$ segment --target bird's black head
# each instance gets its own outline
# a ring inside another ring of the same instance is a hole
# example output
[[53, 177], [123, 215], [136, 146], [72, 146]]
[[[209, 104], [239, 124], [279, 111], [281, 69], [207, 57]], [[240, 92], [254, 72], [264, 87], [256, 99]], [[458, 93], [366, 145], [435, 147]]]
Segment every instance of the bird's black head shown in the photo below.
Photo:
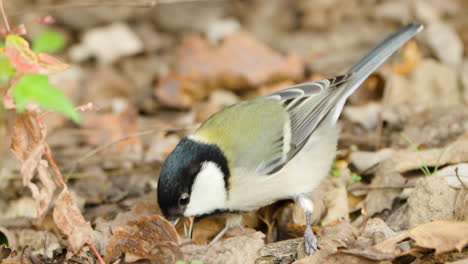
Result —
[[[170, 220], [174, 220], [179, 217], [186, 216], [185, 213], [187, 207], [191, 201], [192, 189], [196, 178], [205, 167], [206, 162], [213, 162], [219, 173], [211, 173], [216, 175], [208, 175], [214, 179], [217, 177], [222, 177], [224, 186], [222, 188], [227, 189], [227, 180], [229, 176], [229, 170], [227, 161], [221, 150], [215, 145], [202, 143], [186, 137], [180, 141], [176, 147], [170, 154], [162, 166], [157, 189], [158, 203], [165, 217]], [[202, 191], [210, 192], [211, 185]]]

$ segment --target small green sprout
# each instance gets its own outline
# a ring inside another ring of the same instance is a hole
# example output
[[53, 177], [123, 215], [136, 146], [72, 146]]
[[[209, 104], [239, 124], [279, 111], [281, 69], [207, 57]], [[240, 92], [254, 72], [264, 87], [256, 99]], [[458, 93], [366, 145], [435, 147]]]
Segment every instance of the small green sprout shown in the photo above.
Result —
[[336, 164], [337, 160], [334, 160], [332, 165], [331, 172], [332, 175], [337, 177], [341, 175], [341, 172], [339, 168], [338, 169]]
[[361, 181], [362, 179], [363, 178], [359, 175], [355, 173], [352, 173], [350, 177], [350, 179], [351, 183], [355, 183]]
[[[203, 262], [196, 260], [192, 261], [191, 260], [190, 264], [203, 264]], [[176, 264], [186, 264], [188, 263], [182, 260], [178, 260], [177, 262], [176, 260]]]
[[438, 171], [441, 159], [446, 150], [447, 150], [448, 146], [442, 150], [437, 159], [436, 164], [432, 172], [430, 170], [428, 166], [422, 157], [420, 153], [419, 147], [403, 132], [399, 133], [403, 139], [408, 142], [408, 143], [416, 152], [421, 162], [420, 170], [427, 176], [430, 176], [434, 174]]

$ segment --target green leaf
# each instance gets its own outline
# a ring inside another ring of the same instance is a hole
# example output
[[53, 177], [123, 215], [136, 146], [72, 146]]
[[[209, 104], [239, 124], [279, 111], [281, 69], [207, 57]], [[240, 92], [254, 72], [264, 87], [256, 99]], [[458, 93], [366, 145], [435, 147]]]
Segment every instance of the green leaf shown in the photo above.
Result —
[[33, 50], [33, 51], [37, 52], [52, 53], [58, 52], [64, 49], [66, 44], [66, 41], [62, 33], [52, 30], [47, 30], [42, 32], [33, 40], [32, 46]]
[[13, 88], [13, 98], [18, 111], [20, 112], [24, 110], [28, 102], [33, 101], [46, 109], [52, 110], [63, 114], [69, 117], [76, 122], [79, 122], [80, 117], [73, 105], [65, 96], [62, 91], [50, 85], [48, 76], [37, 74], [24, 74], [21, 78], [15, 85]]
[[14, 67], [11, 64], [8, 59], [5, 55], [0, 55], [0, 82], [7, 82], [15, 75], [16, 71]]
[[333, 176], [340, 176], [341, 172], [340, 170], [336, 168], [332, 168], [331, 173]]
[[350, 177], [351, 183], [355, 183], [361, 181], [362, 179], [363, 178], [359, 175], [355, 173], [352, 173]]

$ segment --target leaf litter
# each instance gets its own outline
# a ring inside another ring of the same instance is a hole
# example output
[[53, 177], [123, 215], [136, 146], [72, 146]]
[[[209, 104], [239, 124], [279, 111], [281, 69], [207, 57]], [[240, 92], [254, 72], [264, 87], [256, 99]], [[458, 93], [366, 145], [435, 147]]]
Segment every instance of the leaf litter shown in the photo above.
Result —
[[[9, 209], [0, 219], [0, 233], [8, 234], [11, 250], [0, 250], [4, 263], [58, 261], [96, 262], [89, 250], [92, 244], [111, 264], [115, 261], [172, 263], [178, 260], [201, 260], [205, 263], [322, 263], [432, 263], [430, 259], [457, 262], [467, 258], [466, 224], [468, 213], [468, 197], [466, 188], [467, 139], [465, 78], [461, 67], [466, 66], [466, 53], [460, 53], [461, 43], [466, 47], [466, 27], [459, 12], [463, 7], [449, 9], [430, 2], [422, 5], [400, 1], [394, 5], [412, 10], [406, 14], [392, 14], [392, 5], [370, 5], [363, 9], [354, 1], [331, 8], [321, 3], [310, 5], [297, 2], [241, 3], [235, 6], [208, 1], [204, 6], [196, 1], [187, 5], [169, 4], [163, 10], [183, 12], [190, 23], [183, 23], [169, 16], [144, 16], [131, 8], [108, 17], [109, 9], [97, 7], [93, 14], [85, 9], [78, 20], [68, 11], [57, 10], [59, 32], [74, 33], [66, 40], [79, 49], [66, 48], [64, 54], [72, 55], [71, 70], [80, 69], [80, 76], [73, 85], [73, 102], [80, 104], [94, 102], [99, 108], [90, 107], [94, 112], [84, 114], [84, 124], [78, 125], [60, 121], [48, 134], [42, 122], [43, 115], [34, 104], [27, 104], [23, 113], [16, 116], [16, 126], [11, 132], [12, 151], [21, 163], [14, 168], [5, 165], [0, 172], [0, 199], [0, 207]], [[290, 202], [280, 202], [243, 217], [249, 227], [234, 230], [212, 247], [205, 246], [223, 226], [223, 216], [208, 217], [195, 223], [194, 243], [188, 243], [180, 237], [182, 226], [172, 227], [162, 216], [156, 205], [155, 192], [161, 162], [187, 132], [215, 112], [230, 104], [280, 89], [302, 81], [326, 77], [343, 71], [361, 53], [401, 23], [403, 15], [409, 19], [424, 18], [434, 31], [451, 28], [443, 34], [454, 40], [449, 56], [442, 58], [440, 38], [427, 34], [409, 43], [370, 78], [350, 101], [340, 122], [343, 128], [338, 155], [339, 165], [311, 196], [315, 202], [313, 229], [318, 235], [319, 251], [310, 256], [304, 254], [301, 238], [305, 222], [302, 211]], [[32, 52], [19, 35], [9, 38], [5, 55], [15, 59], [14, 67], [24, 72], [49, 73], [65, 69], [61, 54], [58, 59]], [[39, 233], [14, 244], [19, 228], [51, 233], [51, 243], [34, 243], [44, 239]], [[215, 44], [199, 33], [208, 32], [215, 27], [224, 38]], [[14, 109], [13, 93], [10, 88], [3, 100], [8, 109]], [[37, 211], [41, 218], [31, 221], [31, 214], [21, 214], [19, 207]], [[223, 20], [227, 17], [241, 28], [223, 30]], [[61, 169], [67, 176], [67, 186], [61, 182]], [[21, 192], [20, 173], [28, 190]], [[118, 46], [128, 38], [133, 47]], [[414, 146], [401, 137], [400, 131], [409, 137]], [[349, 35], [352, 28], [360, 28], [359, 33]], [[162, 11], [146, 10], [152, 15]], [[152, 130], [156, 133], [139, 133]]]

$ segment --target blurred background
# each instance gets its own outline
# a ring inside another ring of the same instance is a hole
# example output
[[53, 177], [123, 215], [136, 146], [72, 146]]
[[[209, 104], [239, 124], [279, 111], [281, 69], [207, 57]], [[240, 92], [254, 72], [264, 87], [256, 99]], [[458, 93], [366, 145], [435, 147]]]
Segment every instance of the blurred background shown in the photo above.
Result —
[[[70, 69], [51, 76], [52, 84], [61, 89], [76, 106], [92, 102], [99, 110], [83, 112], [81, 124], [75, 124], [60, 114], [50, 113], [45, 116], [49, 144], [56, 161], [85, 218], [100, 235], [100, 239], [92, 238], [103, 255], [111, 233], [104, 234], [104, 222], [109, 221], [114, 229], [119, 215], [146, 202], [144, 211], [135, 215], [158, 213], [155, 190], [161, 164], [180, 139], [211, 115], [226, 106], [247, 99], [264, 95], [300, 82], [325, 78], [342, 73], [389, 33], [410, 22], [424, 23], [425, 30], [406, 45], [364, 83], [357, 93], [350, 98], [340, 121], [342, 128], [337, 161], [332, 172], [342, 175], [324, 187], [318, 198], [326, 202], [325, 193], [332, 192], [334, 197], [344, 197], [337, 207], [325, 202], [317, 207], [314, 223], [325, 225], [341, 218], [349, 222], [362, 221], [361, 204], [373, 199], [367, 210], [368, 217], [378, 215], [395, 231], [404, 230], [432, 220], [453, 219], [467, 219], [465, 210], [456, 216], [456, 194], [450, 199], [452, 213], [415, 220], [409, 215], [412, 207], [423, 209], [423, 205], [407, 205], [408, 195], [401, 195], [406, 188], [413, 190], [416, 183], [424, 174], [419, 169], [421, 162], [417, 160], [404, 168], [398, 167], [399, 177], [384, 175], [375, 183], [375, 165], [401, 149], [413, 154], [412, 146], [440, 150], [468, 136], [468, 1], [458, 0], [211, 0], [135, 0], [131, 1], [111, 0], [5, 0], [5, 9], [12, 25], [25, 24], [27, 31], [26, 39], [37, 44], [42, 37], [47, 42], [45, 50], [70, 65]], [[40, 251], [41, 260], [65, 256], [67, 245], [54, 225], [51, 211], [36, 220], [36, 204], [29, 190], [22, 185], [19, 163], [9, 150], [15, 113], [2, 111], [0, 126], [0, 237], [18, 249], [29, 245], [32, 252]], [[280, 203], [248, 216], [248, 231], [254, 228], [265, 233], [269, 242], [300, 236], [304, 220], [291, 203]], [[223, 227], [219, 217], [202, 221], [195, 229], [195, 241], [204, 243]], [[392, 193], [373, 193], [364, 187], [382, 183], [406, 185]], [[444, 166], [468, 162], [468, 157], [454, 155], [442, 161]], [[56, 21], [52, 24], [37, 24], [36, 19], [50, 14]], [[128, 215], [117, 221], [125, 224]], [[244, 231], [233, 231], [232, 236], [237, 236]], [[466, 195], [460, 207], [466, 206]], [[44, 233], [48, 236], [49, 242], [44, 242]]]

